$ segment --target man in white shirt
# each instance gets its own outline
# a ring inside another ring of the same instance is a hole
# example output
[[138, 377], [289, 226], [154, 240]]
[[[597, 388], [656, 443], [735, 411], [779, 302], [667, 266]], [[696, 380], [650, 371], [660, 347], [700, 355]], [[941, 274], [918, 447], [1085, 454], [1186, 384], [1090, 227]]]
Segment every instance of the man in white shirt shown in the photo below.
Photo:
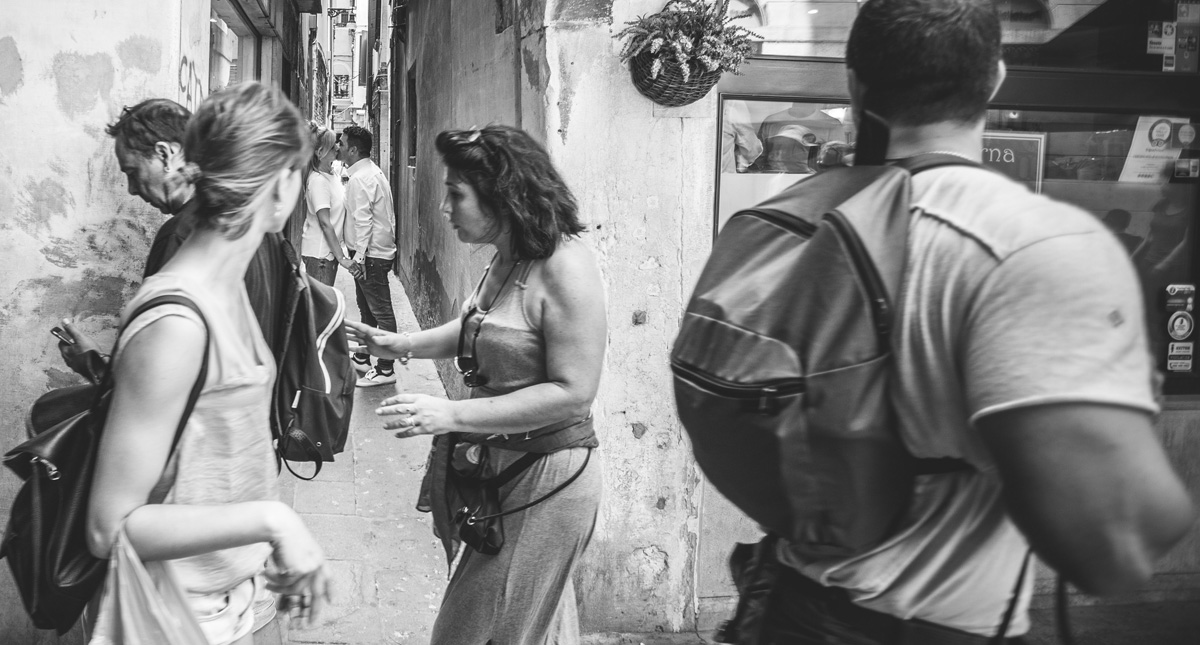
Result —
[[[353, 222], [354, 237], [346, 240], [354, 261], [363, 269], [363, 277], [356, 281], [356, 296], [362, 322], [385, 331], [396, 332], [396, 320], [392, 306], [388, 275], [392, 270], [396, 253], [395, 222], [391, 190], [386, 177], [370, 158], [373, 140], [371, 131], [359, 126], [346, 127], [338, 141], [338, 159], [347, 167], [349, 176], [345, 193], [345, 207], [348, 220]], [[360, 387], [369, 387], [396, 382], [392, 359], [379, 358], [373, 368], [368, 354], [356, 353], [353, 358], [354, 365], [363, 375], [356, 384]]]

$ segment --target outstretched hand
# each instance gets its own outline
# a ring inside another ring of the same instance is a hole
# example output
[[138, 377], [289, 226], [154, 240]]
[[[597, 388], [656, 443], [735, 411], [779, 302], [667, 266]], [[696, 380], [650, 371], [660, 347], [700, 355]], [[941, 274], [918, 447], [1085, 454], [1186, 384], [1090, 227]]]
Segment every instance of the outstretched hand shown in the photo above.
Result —
[[344, 329], [352, 345], [357, 344], [365, 347], [367, 353], [380, 358], [391, 359], [397, 359], [407, 356], [411, 344], [407, 337], [401, 334], [389, 332], [354, 321], [344, 320]]
[[380, 416], [396, 418], [384, 422], [384, 429], [400, 430], [394, 434], [398, 438], [406, 438], [423, 435], [438, 435], [456, 431], [457, 425], [454, 421], [453, 407], [454, 403], [445, 399], [422, 394], [399, 394], [383, 401], [375, 413]]

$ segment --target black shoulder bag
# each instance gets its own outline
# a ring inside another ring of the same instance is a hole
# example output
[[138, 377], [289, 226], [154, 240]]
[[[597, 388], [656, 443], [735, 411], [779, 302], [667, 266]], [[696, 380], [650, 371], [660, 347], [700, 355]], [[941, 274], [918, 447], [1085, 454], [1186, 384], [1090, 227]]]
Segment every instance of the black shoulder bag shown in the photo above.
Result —
[[[114, 385], [113, 369], [108, 369], [100, 383], [55, 389], [39, 397], [30, 410], [26, 425], [31, 438], [4, 454], [3, 463], [24, 480], [11, 508], [9, 521], [0, 548], [0, 557], [6, 557], [27, 612], [38, 629], [55, 629], [60, 635], [69, 631], [104, 581], [109, 562], [93, 556], [88, 549], [86, 527], [92, 476]], [[207, 335], [203, 361], [172, 443], [172, 454], [201, 391], [207, 376], [209, 342]], [[166, 304], [180, 304], [194, 310], [209, 329], [206, 320], [193, 301], [181, 296], [161, 296], [144, 303], [129, 317], [130, 322], [151, 308]]]
[[[449, 466], [447, 470], [447, 477], [455, 495], [458, 507], [452, 519], [452, 524], [457, 530], [459, 539], [481, 554], [494, 555], [499, 553], [504, 544], [503, 517], [528, 509], [546, 500], [560, 492], [576, 480], [587, 467], [591, 454], [590, 448], [584, 462], [573, 475], [548, 493], [530, 502], [509, 510], [502, 510], [500, 499], [500, 489], [535, 463], [545, 457], [547, 453], [527, 453], [494, 477], [486, 478], [482, 476], [485, 471], [487, 447], [480, 444], [458, 444], [448, 452]], [[471, 466], [470, 471], [455, 467], [454, 456], [461, 453], [464, 445], [467, 450], [478, 448], [480, 457]]]

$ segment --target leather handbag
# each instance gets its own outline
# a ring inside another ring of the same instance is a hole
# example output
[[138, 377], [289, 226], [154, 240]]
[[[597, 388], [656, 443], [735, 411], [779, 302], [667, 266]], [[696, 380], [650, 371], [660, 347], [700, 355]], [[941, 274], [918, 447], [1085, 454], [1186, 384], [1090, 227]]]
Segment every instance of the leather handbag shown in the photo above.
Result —
[[[109, 564], [89, 553], [86, 526], [92, 476], [114, 383], [110, 369], [99, 384], [71, 386], [46, 393], [33, 404], [26, 425], [31, 438], [4, 454], [3, 463], [24, 481], [11, 508], [9, 521], [0, 546], [0, 556], [7, 559], [26, 610], [37, 628], [56, 630], [60, 635], [69, 631], [103, 582]], [[209, 342], [207, 338], [203, 362], [172, 443], [173, 452], [207, 377]], [[166, 304], [184, 305], [206, 319], [193, 302], [183, 296], [160, 296], [143, 304], [127, 320], [132, 321], [150, 308]]]
[[[510, 510], [503, 510], [501, 506], [500, 489], [539, 460], [548, 453], [526, 453], [494, 477], [486, 478], [482, 476], [486, 469], [488, 451], [486, 446], [475, 444], [459, 444], [449, 452], [450, 466], [447, 470], [447, 476], [460, 504], [452, 519], [452, 524], [456, 528], [459, 539], [477, 552], [486, 555], [498, 555], [504, 544], [503, 517], [525, 510], [542, 502], [563, 490], [579, 477], [587, 466], [591, 455], [590, 447], [583, 464], [571, 477], [548, 493], [535, 500]], [[478, 449], [477, 459], [463, 459], [464, 452]]]

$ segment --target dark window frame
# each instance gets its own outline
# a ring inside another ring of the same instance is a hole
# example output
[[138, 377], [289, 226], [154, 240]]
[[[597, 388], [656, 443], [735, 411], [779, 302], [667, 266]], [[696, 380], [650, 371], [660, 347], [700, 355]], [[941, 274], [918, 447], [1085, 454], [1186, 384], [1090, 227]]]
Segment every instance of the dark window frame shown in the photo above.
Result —
[[[1008, 69], [1006, 80], [989, 106], [993, 109], [1105, 112], [1125, 114], [1168, 114], [1188, 117], [1200, 123], [1200, 75], [1192, 74], [1015, 67]], [[724, 113], [723, 100], [787, 100], [818, 103], [849, 103], [843, 59], [754, 55], [749, 57], [740, 75], [725, 74], [718, 84], [716, 150], [720, 151]], [[1198, 365], [1190, 375], [1165, 373], [1164, 395], [1200, 395], [1200, 357], [1199, 353], [1194, 359]], [[1192, 217], [1195, 224], [1189, 230], [1192, 246], [1191, 277], [1200, 287], [1200, 216], [1199, 212]], [[719, 155], [714, 167], [713, 231], [715, 240], [719, 212], [721, 174]], [[1189, 340], [1200, 346], [1200, 331]], [[1192, 314], [1200, 319], [1200, 309]]]

